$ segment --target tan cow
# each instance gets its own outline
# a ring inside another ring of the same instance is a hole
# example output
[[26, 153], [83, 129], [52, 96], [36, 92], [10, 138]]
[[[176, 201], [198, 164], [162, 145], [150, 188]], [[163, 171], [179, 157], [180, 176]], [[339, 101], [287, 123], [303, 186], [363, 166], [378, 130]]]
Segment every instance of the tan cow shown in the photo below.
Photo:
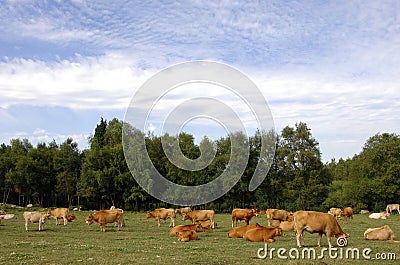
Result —
[[377, 228], [373, 228], [367, 229], [364, 233], [364, 239], [369, 240], [394, 240], [395, 238], [394, 233], [388, 225], [385, 225], [385, 226]]
[[278, 236], [282, 236], [282, 232], [281, 228], [277, 227], [272, 228], [270, 227], [259, 227], [248, 230], [245, 234], [244, 233], [243, 239], [248, 241], [257, 242], [269, 242], [271, 243], [275, 241], [274, 237]]
[[236, 220], [236, 227], [237, 225], [238, 220], [244, 220], [247, 226], [249, 223], [253, 216], [258, 216], [258, 214], [257, 209], [244, 209], [236, 208], [232, 210], [232, 228], [234, 227], [234, 223]]
[[188, 213], [192, 211], [193, 210], [189, 207], [182, 207], [184, 208], [179, 208], [175, 209], [175, 213], [182, 215]]
[[44, 225], [47, 221], [49, 219], [50, 215], [48, 212], [25, 212], [24, 211], [23, 216], [25, 223], [25, 230], [28, 231], [28, 222], [37, 223], [39, 223], [39, 227], [38, 229], [39, 231], [44, 230]]
[[215, 228], [214, 215], [215, 214], [214, 210], [195, 210], [193, 211], [182, 215], [182, 219], [183, 221], [187, 220], [191, 220], [193, 224], [197, 222], [198, 221], [203, 221], [210, 220], [211, 222], [210, 228]]
[[192, 230], [181, 230], [183, 231], [176, 232], [176, 234], [178, 237], [178, 241], [184, 242], [188, 242], [192, 240], [198, 240], [198, 235], [196, 231]]
[[197, 232], [204, 232], [205, 230], [206, 229], [202, 227], [201, 224], [197, 223], [196, 224], [186, 225], [180, 225], [176, 226], [169, 231], [170, 235], [174, 236], [178, 235], [176, 233], [181, 231], [184, 230], [193, 230]]
[[340, 214], [342, 210], [341, 208], [329, 208], [331, 209], [327, 212], [337, 218], [339, 218]]
[[63, 218], [64, 225], [67, 225], [67, 217], [69, 213], [68, 208], [57, 208], [53, 210], [49, 210], [48, 212], [55, 220], [56, 218], [56, 225], [60, 225], [60, 219]]
[[400, 213], [400, 204], [388, 204], [386, 208], [386, 212], [387, 214], [391, 214], [393, 210], [394, 211], [397, 210], [399, 215]]
[[228, 238], [242, 238], [243, 236], [248, 230], [253, 229], [258, 227], [262, 227], [257, 223], [255, 224], [251, 224], [244, 226], [235, 227], [230, 230], [227, 234]]
[[85, 222], [89, 225], [90, 225], [94, 222], [98, 223], [102, 232], [105, 232], [105, 228], [107, 223], [118, 223], [118, 231], [120, 230], [122, 226], [124, 221], [122, 220], [124, 219], [122, 211], [118, 210], [100, 210], [95, 213], [91, 214], [85, 218]]
[[160, 226], [160, 219], [165, 220], [168, 218], [170, 218], [170, 223], [169, 227], [174, 227], [175, 210], [171, 208], [168, 209], [164, 208], [159, 208], [147, 213], [146, 216], [147, 220], [148, 218], [152, 218], [156, 220], [159, 228]]
[[311, 233], [318, 233], [318, 246], [321, 246], [321, 242], [322, 234], [326, 235], [328, 241], [329, 247], [332, 247], [331, 238], [332, 236], [337, 237], [341, 237], [348, 238], [349, 236], [347, 233], [343, 232], [338, 222], [334, 216], [330, 214], [321, 212], [307, 211], [298, 211], [294, 213], [294, 226], [296, 234], [297, 243], [298, 247], [304, 246], [304, 241], [303, 234], [304, 230], [305, 230]]
[[294, 231], [294, 221], [283, 221], [285, 222], [281, 222], [279, 225], [279, 228], [281, 228], [283, 232], [284, 231]]
[[353, 219], [353, 209], [351, 207], [348, 207], [344, 208], [344, 209], [340, 211], [339, 217], [343, 218], [346, 222], [347, 223]]
[[266, 217], [268, 221], [268, 226], [271, 226], [273, 220], [285, 221], [289, 221], [293, 220], [293, 213], [285, 210], [275, 209], [267, 209], [267, 210], [262, 212], [266, 214]]

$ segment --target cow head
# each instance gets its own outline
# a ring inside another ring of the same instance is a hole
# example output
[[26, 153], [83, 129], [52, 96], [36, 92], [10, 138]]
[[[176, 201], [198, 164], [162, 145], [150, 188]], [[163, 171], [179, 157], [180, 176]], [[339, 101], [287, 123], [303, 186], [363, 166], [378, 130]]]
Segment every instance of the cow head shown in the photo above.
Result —
[[50, 217], [52, 215], [48, 212], [47, 212], [41, 216], [40, 221], [43, 225]]
[[150, 218], [154, 217], [153, 216], [151, 212], [147, 212], [146, 215], [146, 219]]
[[86, 217], [85, 220], [86, 224], [90, 225], [94, 222], [94, 218], [93, 214], [88, 214], [90, 215]]
[[275, 236], [282, 236], [283, 235], [282, 230], [281, 228], [277, 227], [273, 229], [275, 229]]
[[251, 211], [252, 215], [256, 216], [257, 217], [258, 216], [258, 212], [257, 208], [250, 209], [253, 211]]
[[182, 221], [184, 221], [190, 219], [188, 215], [185, 213], [183, 213], [182, 216]]

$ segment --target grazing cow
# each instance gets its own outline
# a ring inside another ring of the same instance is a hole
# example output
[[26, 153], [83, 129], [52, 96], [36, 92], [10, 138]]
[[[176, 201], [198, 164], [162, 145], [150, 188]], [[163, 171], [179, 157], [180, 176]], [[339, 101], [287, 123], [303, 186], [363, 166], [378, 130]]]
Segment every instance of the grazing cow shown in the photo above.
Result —
[[282, 229], [278, 227], [270, 228], [272, 227], [258, 227], [249, 230], [244, 234], [243, 239], [248, 241], [257, 242], [269, 242], [271, 243], [275, 241], [274, 237], [278, 236], [282, 236]]
[[258, 214], [257, 209], [244, 209], [236, 208], [232, 210], [232, 228], [234, 227], [234, 223], [236, 220], [236, 227], [237, 225], [238, 220], [244, 220], [247, 226], [248, 225], [253, 216], [258, 216]]
[[394, 233], [388, 225], [385, 225], [385, 226], [377, 228], [373, 228], [367, 229], [364, 233], [364, 239], [369, 240], [394, 240], [395, 238]]
[[387, 214], [391, 214], [393, 210], [394, 211], [397, 210], [399, 215], [400, 213], [400, 204], [388, 204], [386, 208], [386, 212]]
[[[67, 218], [67, 222], [71, 222], [76, 219], [76, 216], [74, 215], [68, 215]], [[60, 222], [64, 222], [64, 218], [62, 216], [60, 219]]]
[[182, 215], [188, 213], [192, 211], [193, 210], [189, 207], [185, 207], [181, 208], [175, 209], [175, 213]]
[[167, 220], [165, 219], [170, 218], [170, 223], [169, 227], [174, 227], [175, 210], [171, 208], [168, 209], [164, 208], [158, 208], [160, 209], [156, 209], [150, 212], [147, 212], [146, 216], [147, 220], [148, 218], [152, 218], [156, 220], [158, 225], [159, 228], [160, 226], [160, 219]]
[[358, 213], [363, 214], [367, 214], [371, 212], [368, 210], [360, 210], [360, 212]]
[[[328, 241], [329, 247], [332, 247], [331, 238], [332, 236], [339, 237], [343, 237], [348, 238], [349, 236], [347, 233], [343, 232], [338, 222], [334, 216], [330, 214], [326, 213], [309, 211], [298, 211], [294, 213], [294, 226], [296, 234], [297, 243], [298, 247], [304, 246], [304, 241], [303, 234], [304, 230], [313, 233], [318, 232], [318, 246], [321, 246], [321, 242], [322, 234], [326, 235]], [[302, 241], [302, 243], [299, 242]]]
[[25, 223], [25, 230], [28, 231], [28, 222], [37, 223], [39, 223], [39, 227], [38, 229], [39, 231], [44, 230], [44, 225], [49, 218], [50, 216], [51, 215], [47, 212], [25, 212], [24, 211], [23, 216]]
[[176, 233], [181, 231], [184, 230], [193, 230], [197, 232], [203, 232], [206, 230], [198, 223], [194, 224], [188, 225], [181, 225], [175, 226], [175, 227], [170, 229], [169, 234], [173, 236], [176, 236]]
[[57, 208], [53, 210], [49, 210], [48, 212], [50, 215], [52, 217], [56, 219], [56, 225], [59, 225], [60, 223], [60, 219], [63, 218], [64, 225], [67, 225], [67, 217], [69, 213], [68, 210], [68, 208]]
[[193, 224], [197, 222], [198, 221], [203, 221], [210, 220], [211, 222], [210, 228], [215, 228], [214, 218], [214, 214], [215, 214], [214, 210], [195, 210], [193, 211], [182, 215], [182, 219], [183, 221], [187, 220], [191, 220]]
[[183, 231], [176, 232], [176, 234], [178, 237], [178, 241], [185, 242], [187, 242], [193, 240], [198, 240], [198, 235], [196, 231], [192, 230], [181, 230]]
[[272, 221], [274, 220], [285, 221], [289, 221], [293, 220], [293, 213], [285, 210], [273, 209], [267, 209], [267, 210], [263, 212], [266, 214], [266, 217], [268, 221], [268, 226], [271, 226]]
[[102, 232], [105, 232], [105, 228], [107, 223], [112, 223], [117, 222], [118, 224], [118, 231], [121, 229], [123, 222], [124, 217], [122, 212], [118, 210], [100, 210], [95, 213], [91, 214], [85, 218], [85, 222], [89, 225], [90, 225], [94, 222], [98, 223]]
[[391, 216], [389, 215], [391, 214], [389, 214], [385, 212], [381, 212], [379, 213], [373, 213], [368, 216], [369, 218], [374, 219], [386, 219]]
[[244, 226], [235, 227], [230, 230], [227, 234], [228, 238], [242, 238], [243, 236], [248, 230], [253, 229], [258, 227], [262, 227], [264, 226], [260, 226], [257, 222], [256, 224], [251, 224]]
[[345, 219], [347, 224], [348, 223], [350, 219], [351, 221], [353, 218], [353, 210], [351, 207], [348, 207], [344, 208], [344, 209], [340, 211], [339, 217], [344, 217], [344, 221]]

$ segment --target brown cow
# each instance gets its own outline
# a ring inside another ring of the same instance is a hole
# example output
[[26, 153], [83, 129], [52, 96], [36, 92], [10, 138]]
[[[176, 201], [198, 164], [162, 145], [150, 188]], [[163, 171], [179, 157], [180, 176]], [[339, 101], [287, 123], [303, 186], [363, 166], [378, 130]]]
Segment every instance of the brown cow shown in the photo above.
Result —
[[63, 218], [64, 225], [67, 225], [67, 217], [69, 213], [68, 210], [68, 208], [57, 208], [53, 210], [49, 210], [48, 212], [55, 220], [56, 218], [56, 225], [60, 225], [60, 219]]
[[272, 221], [274, 220], [285, 221], [289, 221], [293, 220], [293, 213], [285, 210], [275, 209], [266, 209], [268, 210], [262, 212], [266, 214], [266, 217], [268, 221], [268, 226], [271, 226]]
[[243, 236], [248, 230], [253, 229], [258, 227], [262, 227], [264, 226], [260, 226], [257, 222], [256, 224], [251, 224], [244, 226], [235, 227], [230, 230], [227, 234], [228, 238], [242, 238]]
[[248, 225], [253, 216], [258, 216], [258, 214], [257, 209], [244, 209], [236, 208], [232, 210], [232, 228], [234, 227], [234, 223], [236, 220], [236, 227], [237, 225], [238, 220], [244, 220], [247, 226]]
[[168, 218], [170, 218], [170, 223], [169, 227], [174, 227], [175, 210], [171, 208], [168, 209], [164, 208], [159, 208], [147, 213], [146, 216], [147, 220], [148, 218], [152, 218], [156, 220], [159, 228], [160, 226], [160, 219], [165, 220]]
[[121, 228], [123, 223], [123, 219], [124, 219], [122, 211], [116, 210], [100, 210], [95, 213], [91, 214], [88, 215], [85, 220], [88, 225], [90, 225], [94, 222], [98, 223], [102, 232], [105, 232], [105, 228], [107, 223], [112, 223], [117, 222], [118, 224], [118, 232]]
[[38, 229], [39, 231], [44, 230], [44, 225], [49, 218], [50, 216], [51, 215], [47, 212], [25, 212], [24, 211], [23, 216], [25, 223], [25, 230], [28, 231], [28, 222], [37, 223], [39, 223], [39, 227]]
[[[207, 221], [196, 221], [196, 224], [201, 224], [201, 226], [205, 229], [212, 229], [211, 226], [211, 221], [209, 220], [205, 220]], [[218, 226], [216, 222], [214, 222], [214, 227], [217, 227]]]
[[344, 209], [340, 211], [339, 217], [343, 218], [346, 222], [347, 223], [349, 223], [349, 219], [351, 221], [353, 218], [353, 209], [351, 207], [348, 207], [344, 208]]
[[181, 230], [183, 231], [176, 232], [176, 234], [178, 237], [178, 241], [185, 242], [187, 242], [193, 240], [198, 240], [198, 235], [196, 231], [192, 230]]
[[373, 228], [367, 229], [364, 233], [364, 239], [369, 240], [394, 240], [395, 238], [394, 233], [388, 225], [385, 225], [385, 226], [377, 228]]
[[187, 220], [191, 220], [193, 224], [197, 222], [198, 221], [203, 221], [210, 220], [211, 222], [210, 228], [215, 228], [214, 218], [214, 214], [215, 214], [214, 210], [195, 210], [193, 211], [182, 215], [182, 219], [183, 221]]
[[170, 235], [175, 236], [176, 236], [176, 233], [181, 231], [184, 230], [193, 230], [197, 232], [201, 232], [205, 231], [205, 228], [202, 227], [201, 224], [197, 223], [196, 224], [186, 225], [180, 225], [176, 226], [169, 231]]
[[[71, 222], [76, 219], [76, 216], [74, 215], [68, 215], [67, 218], [67, 222]], [[60, 222], [64, 222], [64, 218], [62, 216], [60, 219]]]
[[192, 211], [193, 210], [189, 207], [182, 207], [184, 208], [179, 208], [175, 209], [175, 213], [182, 215], [186, 213], [188, 213]]
[[275, 241], [274, 237], [278, 236], [282, 236], [282, 232], [281, 228], [277, 227], [272, 228], [270, 227], [258, 227], [249, 230], [244, 234], [243, 239], [254, 242], [269, 242], [271, 243]]
[[[339, 237], [343, 237], [347, 238], [350, 236], [344, 232], [343, 232], [338, 222], [334, 216], [330, 214], [326, 213], [310, 211], [298, 211], [294, 213], [294, 226], [296, 234], [297, 243], [298, 247], [304, 246], [304, 241], [303, 234], [304, 230], [313, 233], [318, 232], [318, 246], [321, 246], [321, 242], [322, 234], [326, 235], [328, 241], [329, 247], [332, 247], [331, 238], [332, 236]], [[302, 243], [299, 242], [302, 241]]]

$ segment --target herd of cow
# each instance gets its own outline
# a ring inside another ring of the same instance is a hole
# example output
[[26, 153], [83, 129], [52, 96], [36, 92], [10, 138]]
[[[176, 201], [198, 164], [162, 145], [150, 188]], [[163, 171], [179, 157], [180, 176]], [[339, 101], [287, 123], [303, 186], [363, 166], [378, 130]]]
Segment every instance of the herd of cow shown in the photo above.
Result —
[[[347, 207], [343, 209], [337, 208], [332, 208], [327, 213], [312, 211], [305, 211], [289, 212], [285, 210], [275, 209], [268, 209], [264, 211], [258, 212], [258, 209], [240, 209], [236, 208], [232, 210], [232, 228], [227, 234], [229, 238], [242, 238], [248, 241], [259, 242], [274, 242], [276, 236], [282, 236], [284, 231], [294, 231], [298, 247], [304, 246], [303, 232], [318, 233], [318, 246], [321, 246], [321, 240], [323, 233], [327, 238], [329, 247], [333, 247], [331, 240], [332, 237], [341, 238], [349, 238], [348, 234], [344, 232], [339, 224], [338, 219], [343, 219], [347, 223], [353, 219], [353, 211], [351, 207]], [[173, 228], [169, 231], [170, 235], [178, 237], [178, 241], [186, 242], [198, 239], [198, 232], [203, 232], [210, 229], [214, 229], [216, 225], [214, 218], [214, 210], [192, 210], [188, 207], [173, 209], [160, 208], [147, 213], [145, 218], [152, 218], [156, 220], [159, 227], [160, 225], [160, 219], [165, 220], [170, 218], [170, 224]], [[364, 233], [365, 240], [395, 240], [394, 233], [388, 225], [381, 227], [367, 229]], [[373, 219], [386, 219], [394, 209], [400, 213], [400, 208], [399, 204], [392, 204], [387, 206], [387, 212], [379, 213], [372, 213], [369, 217]], [[262, 226], [258, 224], [250, 224], [250, 219], [259, 215], [266, 215], [268, 222], [268, 226]], [[180, 225], [176, 226], [174, 221], [177, 213], [182, 215], [182, 221], [191, 220], [193, 224], [187, 225]], [[245, 226], [237, 226], [238, 221], [245, 221]]]
[[[236, 208], [232, 210], [232, 229], [226, 234], [230, 238], [243, 238], [244, 240], [256, 242], [274, 242], [276, 237], [283, 235], [283, 232], [294, 231], [298, 247], [304, 246], [303, 232], [318, 233], [318, 246], [321, 246], [321, 240], [323, 233], [326, 237], [330, 248], [332, 246], [331, 237], [342, 238], [349, 238], [348, 234], [344, 232], [339, 224], [338, 219], [343, 219], [347, 223], [351, 221], [353, 217], [353, 211], [351, 207], [347, 207], [343, 209], [339, 208], [331, 208], [328, 213], [312, 211], [304, 211], [290, 212], [285, 210], [275, 209], [269, 209], [259, 212], [257, 208], [247, 209], [242, 209]], [[217, 226], [214, 219], [215, 214], [214, 210], [193, 210], [189, 207], [176, 209], [170, 208], [160, 208], [146, 213], [146, 218], [152, 218], [156, 220], [159, 227], [160, 225], [160, 220], [170, 219], [170, 229], [169, 234], [178, 237], [178, 241], [186, 242], [198, 239], [198, 232], [202, 232], [213, 229]], [[58, 226], [61, 222], [65, 225], [75, 219], [75, 215], [69, 215], [69, 208], [58, 208], [45, 212], [24, 212], [23, 216], [25, 223], [25, 230], [28, 231], [28, 222], [39, 223], [39, 231], [44, 229], [44, 225], [49, 218], [54, 218]], [[100, 210], [87, 216], [85, 222], [89, 225], [95, 222], [99, 224], [101, 231], [105, 232], [105, 228], [108, 223], [116, 223], [119, 231], [124, 224], [124, 217], [123, 210], [113, 207], [109, 210]], [[388, 225], [381, 227], [367, 229], [364, 233], [365, 240], [395, 240], [394, 233]], [[389, 204], [386, 209], [386, 212], [376, 213], [371, 213], [368, 218], [377, 219], [385, 219], [390, 216], [393, 211], [397, 211], [400, 215], [400, 204]], [[268, 222], [268, 226], [262, 226], [258, 224], [250, 224], [250, 220], [254, 217], [260, 215], [266, 215]], [[182, 221], [190, 220], [193, 224], [175, 226], [175, 218], [178, 213], [182, 216]], [[238, 226], [238, 221], [245, 221], [245, 226]], [[6, 216], [6, 214], [3, 210], [0, 214], [0, 218]], [[363, 211], [359, 213], [370, 213], [367, 211]]]

